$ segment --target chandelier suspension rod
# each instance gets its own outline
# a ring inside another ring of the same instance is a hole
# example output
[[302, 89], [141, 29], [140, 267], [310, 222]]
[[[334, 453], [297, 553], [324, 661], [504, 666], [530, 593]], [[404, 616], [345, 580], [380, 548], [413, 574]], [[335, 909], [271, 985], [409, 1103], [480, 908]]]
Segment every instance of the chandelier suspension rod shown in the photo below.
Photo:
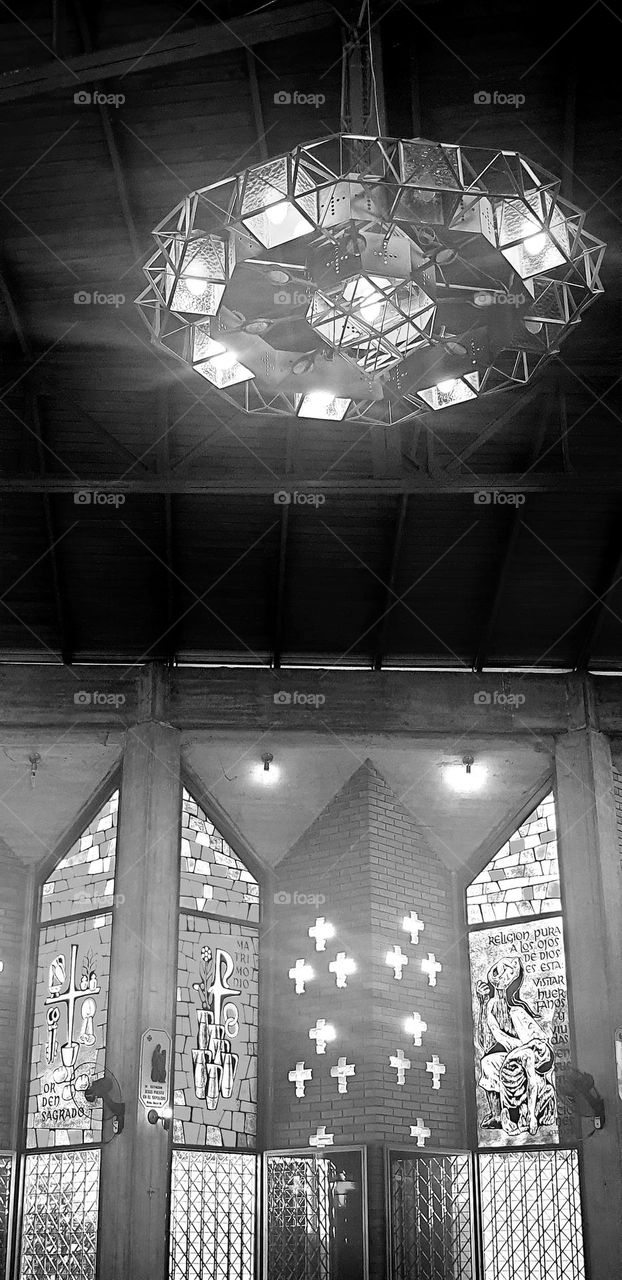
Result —
[[342, 133], [382, 136], [386, 131], [384, 115], [379, 99], [376, 63], [380, 58], [380, 50], [378, 34], [374, 37], [372, 31], [370, 0], [363, 0], [357, 23], [345, 39], [342, 54], [340, 129]]

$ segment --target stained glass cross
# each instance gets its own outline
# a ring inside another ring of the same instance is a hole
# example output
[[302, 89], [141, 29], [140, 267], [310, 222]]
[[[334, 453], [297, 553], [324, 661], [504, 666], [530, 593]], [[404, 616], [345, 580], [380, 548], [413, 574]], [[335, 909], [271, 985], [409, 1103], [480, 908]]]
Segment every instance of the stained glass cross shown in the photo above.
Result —
[[317, 917], [314, 925], [309, 928], [308, 935], [315, 940], [316, 951], [324, 951], [326, 948], [326, 941], [334, 936], [335, 931], [334, 926], [323, 917]]
[[288, 977], [295, 982], [295, 991], [297, 995], [305, 992], [305, 983], [313, 978], [314, 972], [312, 968], [302, 959], [298, 959], [293, 967], [288, 971]]
[[347, 1093], [347, 1081], [348, 1077], [353, 1076], [355, 1072], [355, 1066], [352, 1064], [347, 1064], [347, 1058], [344, 1056], [339, 1058], [337, 1066], [332, 1067], [330, 1073], [332, 1078], [337, 1078], [339, 1082], [338, 1089], [339, 1093]]
[[422, 1035], [428, 1028], [426, 1022], [422, 1020], [420, 1014], [415, 1010], [412, 1015], [407, 1020], [405, 1024], [405, 1028], [408, 1033], [413, 1035], [413, 1042], [414, 1046], [421, 1046], [422, 1040]]
[[315, 1026], [309, 1030], [309, 1038], [315, 1041], [316, 1049], [316, 1054], [324, 1054], [326, 1049], [327, 1042], [335, 1039], [335, 1032], [333, 1027], [329, 1024], [327, 1024], [325, 1019], [317, 1019]]
[[400, 946], [396, 945], [392, 951], [387, 952], [386, 957], [386, 963], [394, 969], [394, 977], [398, 980], [402, 980], [402, 968], [408, 964], [408, 957], [402, 953]]
[[416, 1125], [410, 1125], [410, 1135], [416, 1138], [418, 1147], [423, 1147], [427, 1138], [431, 1137], [431, 1130], [425, 1126], [422, 1118], [418, 1115]]
[[327, 1134], [326, 1130], [326, 1126], [318, 1126], [316, 1134], [311, 1136], [309, 1140], [309, 1145], [313, 1147], [317, 1147], [321, 1148], [329, 1145], [333, 1145], [334, 1141], [334, 1135], [331, 1133]]
[[442, 967], [440, 963], [436, 961], [435, 953], [428, 953], [427, 959], [423, 960], [421, 965], [422, 971], [428, 976], [429, 986], [437, 986], [436, 974], [441, 971]]
[[411, 1068], [411, 1061], [405, 1057], [403, 1049], [399, 1049], [394, 1055], [390, 1056], [389, 1060], [390, 1066], [397, 1070], [397, 1085], [404, 1085], [405, 1081], [405, 1071]]
[[402, 925], [403, 929], [410, 933], [411, 943], [418, 944], [419, 938], [419, 933], [424, 930], [425, 926], [419, 919], [416, 912], [411, 910], [410, 914], [404, 917]]
[[426, 1063], [426, 1071], [432, 1074], [433, 1079], [432, 1084], [433, 1089], [437, 1090], [440, 1089], [440, 1079], [446, 1072], [446, 1066], [440, 1062], [438, 1055], [432, 1055], [432, 1060]]
[[288, 1072], [288, 1080], [296, 1085], [296, 1097], [305, 1097], [305, 1092], [306, 1082], [312, 1079], [312, 1070], [305, 1068], [304, 1061], [300, 1061], [296, 1063], [295, 1069]]
[[351, 974], [355, 971], [356, 967], [354, 960], [347, 957], [345, 952], [339, 952], [333, 962], [329, 963], [328, 968], [330, 972], [335, 974], [337, 988], [345, 988], [347, 984], [347, 976]]

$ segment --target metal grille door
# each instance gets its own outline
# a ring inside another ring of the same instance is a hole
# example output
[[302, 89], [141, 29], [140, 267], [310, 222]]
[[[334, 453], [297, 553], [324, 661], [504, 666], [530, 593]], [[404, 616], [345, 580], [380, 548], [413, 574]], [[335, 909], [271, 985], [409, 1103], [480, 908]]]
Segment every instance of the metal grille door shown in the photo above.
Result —
[[559, 1150], [486, 1154], [479, 1156], [481, 1211], [485, 1280], [585, 1280], [578, 1162], [577, 1151]]
[[13, 1156], [9, 1154], [0, 1154], [0, 1280], [5, 1277], [7, 1265], [11, 1215], [11, 1201], [13, 1166]]
[[40, 1153], [26, 1157], [20, 1280], [95, 1280], [99, 1186], [100, 1154], [98, 1149]]
[[391, 1151], [390, 1157], [391, 1280], [585, 1280], [578, 1153], [569, 1149], [423, 1155]]
[[299, 1156], [270, 1156], [267, 1161], [267, 1206], [268, 1257], [267, 1274], [271, 1280], [330, 1280], [334, 1227], [330, 1189], [330, 1174], [335, 1172], [328, 1161]]
[[251, 1155], [182, 1150], [173, 1150], [171, 1185], [170, 1258], [169, 1280], [255, 1280], [255, 1241], [257, 1158]]
[[407, 1157], [393, 1157], [391, 1161], [392, 1272], [394, 1280], [474, 1280], [472, 1241], [471, 1188], [471, 1156], [466, 1154]]

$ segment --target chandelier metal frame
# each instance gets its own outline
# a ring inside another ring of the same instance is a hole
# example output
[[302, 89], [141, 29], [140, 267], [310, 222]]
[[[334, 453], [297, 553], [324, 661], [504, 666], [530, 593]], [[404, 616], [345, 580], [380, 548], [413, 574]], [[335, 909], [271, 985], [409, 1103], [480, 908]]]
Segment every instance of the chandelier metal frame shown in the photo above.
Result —
[[584, 229], [585, 213], [560, 196], [560, 180], [517, 152], [341, 132], [307, 143], [190, 194], [153, 230], [157, 249], [144, 268], [149, 285], [136, 300], [153, 341], [197, 371], [231, 404], [249, 414], [391, 424], [526, 383], [559, 348], [593, 300], [603, 291], [599, 273], [606, 245]]

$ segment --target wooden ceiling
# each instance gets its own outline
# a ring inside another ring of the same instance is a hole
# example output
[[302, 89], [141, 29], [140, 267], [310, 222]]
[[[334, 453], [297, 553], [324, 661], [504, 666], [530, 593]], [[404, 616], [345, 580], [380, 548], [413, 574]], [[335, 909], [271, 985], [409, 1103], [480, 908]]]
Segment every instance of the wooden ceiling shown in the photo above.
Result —
[[[339, 126], [340, 58], [344, 25], [357, 11], [322, 0], [268, 3], [67, 3], [40, 1], [0, 12], [1, 267], [0, 656], [4, 661], [68, 662], [150, 660], [278, 664], [327, 661], [356, 666], [619, 668], [622, 664], [622, 413], [620, 225], [622, 207], [620, 103], [616, 82], [603, 76], [600, 52], [620, 45], [622, 25], [609, 6], [486, 5], [377, 0], [371, 10], [380, 44], [389, 133], [518, 150], [563, 177], [565, 195], [589, 212], [587, 228], [608, 243], [603, 274], [605, 290], [546, 371], [526, 391], [504, 393], [396, 428], [248, 418], [238, 414], [182, 366], [152, 346], [135, 307], [154, 226], [186, 192]], [[480, 90], [525, 96], [521, 107], [475, 103]], [[273, 95], [324, 93], [324, 105], [280, 106]], [[75, 102], [74, 94], [94, 91], [124, 97], [116, 106]], [[495, 490], [525, 495], [522, 506], [473, 496]], [[320, 497], [319, 503], [274, 501], [278, 491]], [[81, 491], [96, 491], [118, 501], [76, 502]], [[81, 292], [115, 301], [83, 304]]]

